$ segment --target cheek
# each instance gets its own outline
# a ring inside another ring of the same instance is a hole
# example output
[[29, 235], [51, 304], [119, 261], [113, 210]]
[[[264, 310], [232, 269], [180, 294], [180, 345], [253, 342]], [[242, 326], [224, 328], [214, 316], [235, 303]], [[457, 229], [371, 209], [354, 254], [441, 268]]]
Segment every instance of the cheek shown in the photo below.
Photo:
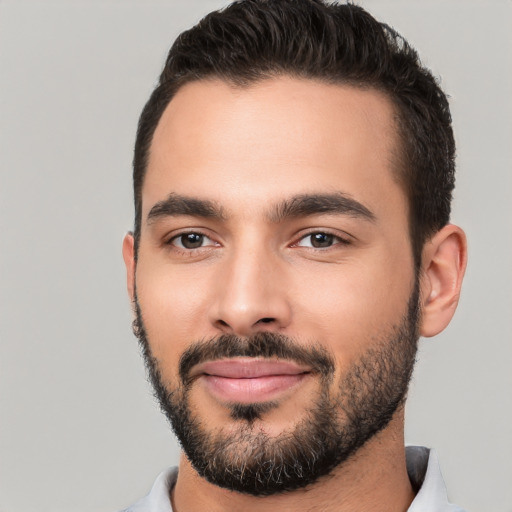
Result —
[[296, 316], [299, 322], [298, 331], [308, 339], [314, 339], [333, 351], [340, 364], [353, 360], [372, 344], [380, 340], [396, 325], [400, 324], [407, 311], [408, 301], [413, 288], [413, 281], [412, 271], [398, 271], [398, 261], [395, 269], [373, 265], [365, 265], [359, 262], [333, 268], [319, 268], [311, 278], [305, 278], [301, 284], [302, 291], [296, 293]]
[[141, 263], [137, 271], [137, 295], [147, 335], [153, 355], [163, 364], [162, 372], [172, 361], [178, 361], [180, 356], [190, 343], [199, 340], [205, 336], [204, 326], [201, 325], [200, 319], [205, 318], [206, 286], [198, 279], [194, 279], [194, 275], [184, 275], [169, 268], [160, 268], [155, 264], [145, 266]]

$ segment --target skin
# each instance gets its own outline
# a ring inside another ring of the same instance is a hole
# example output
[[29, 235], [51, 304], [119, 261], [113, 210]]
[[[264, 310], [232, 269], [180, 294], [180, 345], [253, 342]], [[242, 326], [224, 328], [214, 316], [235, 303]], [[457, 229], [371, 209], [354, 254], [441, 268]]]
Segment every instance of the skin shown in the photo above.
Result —
[[[286, 77], [265, 80], [246, 88], [235, 88], [219, 80], [193, 82], [180, 89], [163, 114], [154, 136], [143, 191], [142, 225], [138, 261], [135, 266], [133, 236], [126, 235], [123, 246], [129, 293], [133, 300], [135, 285], [153, 355], [157, 358], [165, 381], [177, 382], [179, 356], [195, 341], [229, 332], [242, 336], [265, 330], [286, 334], [306, 345], [316, 340], [333, 354], [336, 362], [334, 386], [363, 352], [401, 321], [414, 284], [413, 258], [409, 236], [407, 199], [393, 172], [393, 151], [396, 146], [392, 104], [380, 92]], [[262, 498], [243, 495], [219, 488], [200, 478], [183, 455], [181, 459], [177, 484], [172, 499], [176, 511], [284, 510], [406, 511], [414, 496], [406, 473], [403, 433], [403, 410], [399, 409], [388, 426], [328, 477], [303, 490]], [[420, 333], [425, 336], [436, 335], [448, 324], [456, 308], [466, 261], [466, 243], [462, 229], [449, 224], [428, 241], [424, 247], [420, 290], [422, 314]], [[337, 213], [305, 215], [277, 220], [270, 215], [279, 204], [294, 197], [310, 193], [327, 194], [340, 193], [360, 203], [372, 213], [373, 218]], [[319, 383], [313, 378], [307, 378], [278, 396], [279, 406], [264, 414], [257, 427], [274, 436], [296, 424], [314, 399]], [[150, 210], [172, 193], [210, 201], [222, 208], [223, 218], [207, 218], [196, 215], [163, 215], [147, 220]], [[224, 404], [199, 383], [192, 388], [190, 396], [194, 412], [212, 428], [227, 432], [237, 427]], [[203, 248], [188, 250], [179, 247], [183, 231], [205, 234]], [[311, 232], [323, 232], [335, 235], [331, 247], [311, 248]]]

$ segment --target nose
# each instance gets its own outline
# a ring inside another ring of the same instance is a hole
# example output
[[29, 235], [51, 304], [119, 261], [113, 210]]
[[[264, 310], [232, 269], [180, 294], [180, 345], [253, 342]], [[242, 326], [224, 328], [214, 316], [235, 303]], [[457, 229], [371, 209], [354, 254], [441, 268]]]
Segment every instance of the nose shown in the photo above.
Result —
[[292, 313], [288, 297], [285, 275], [280, 259], [269, 250], [244, 250], [238, 251], [224, 261], [215, 278], [216, 282], [213, 302], [210, 311], [210, 321], [217, 330], [223, 333], [235, 334], [239, 336], [246, 336], [263, 331], [280, 332], [290, 324]]

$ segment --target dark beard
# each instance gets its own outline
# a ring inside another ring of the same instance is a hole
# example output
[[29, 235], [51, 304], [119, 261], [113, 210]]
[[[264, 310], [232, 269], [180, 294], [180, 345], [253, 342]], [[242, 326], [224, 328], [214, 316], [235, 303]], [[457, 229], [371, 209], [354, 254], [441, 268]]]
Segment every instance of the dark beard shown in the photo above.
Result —
[[[186, 455], [198, 474], [217, 486], [227, 489], [257, 496], [271, 495], [302, 488], [315, 482], [345, 461], [378, 432], [387, 426], [397, 409], [403, 405], [414, 365], [418, 338], [418, 284], [417, 281], [406, 314], [399, 325], [394, 326], [385, 338], [374, 343], [352, 367], [335, 389], [331, 390], [335, 366], [333, 357], [320, 346], [304, 347], [287, 337], [269, 332], [258, 333], [248, 338], [225, 335], [192, 345], [180, 358], [180, 384], [171, 389], [163, 382], [158, 363], [151, 353], [137, 299], [134, 330], [141, 344], [149, 376], [162, 410], [167, 417]], [[229, 433], [209, 431], [206, 425], [191, 412], [189, 393], [193, 383], [189, 377], [190, 369], [201, 362], [214, 359], [237, 356], [258, 357], [275, 357], [292, 360], [309, 366], [318, 375], [320, 386], [318, 398], [300, 421], [292, 429], [272, 438], [255, 425], [255, 420], [262, 420], [264, 414], [279, 404], [272, 402], [249, 404], [230, 404], [231, 418], [239, 422], [238, 430]]]

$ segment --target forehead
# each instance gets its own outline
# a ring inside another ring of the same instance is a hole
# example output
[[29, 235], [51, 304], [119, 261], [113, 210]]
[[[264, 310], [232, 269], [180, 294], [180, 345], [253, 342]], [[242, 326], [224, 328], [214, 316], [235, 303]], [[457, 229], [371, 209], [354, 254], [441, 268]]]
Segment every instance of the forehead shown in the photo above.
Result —
[[371, 201], [378, 198], [385, 188], [397, 188], [393, 172], [396, 141], [393, 105], [382, 92], [343, 85], [334, 85], [306, 79], [280, 77], [261, 81], [246, 87], [237, 87], [220, 80], [196, 81], [182, 87], [165, 110], [155, 131], [150, 151], [143, 192], [143, 212], [147, 212], [150, 206], [172, 192], [221, 201], [271, 202], [289, 193], [300, 194], [321, 188], [333, 192], [339, 191], [354, 196], [362, 195]]

